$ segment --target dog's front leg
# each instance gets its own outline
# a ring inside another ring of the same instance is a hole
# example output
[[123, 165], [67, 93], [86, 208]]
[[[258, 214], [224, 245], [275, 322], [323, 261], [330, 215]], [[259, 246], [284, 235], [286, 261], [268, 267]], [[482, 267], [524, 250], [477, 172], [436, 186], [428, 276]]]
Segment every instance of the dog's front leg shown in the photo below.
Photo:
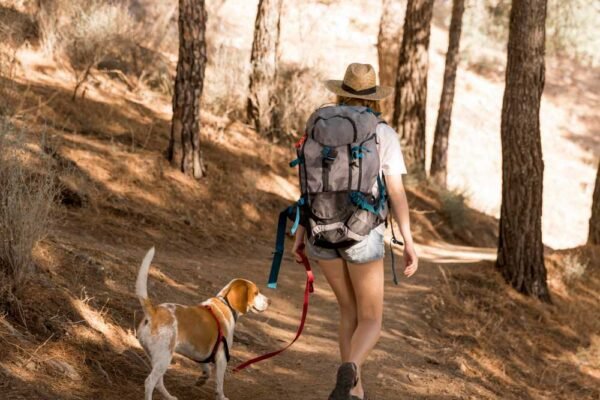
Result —
[[196, 386], [203, 386], [207, 382], [210, 377], [211, 373], [211, 367], [212, 366], [207, 363], [203, 364], [201, 364], [202, 373], [198, 378], [196, 382]]
[[216, 400], [229, 400], [224, 394], [223, 385], [224, 387], [224, 378], [226, 371], [227, 366], [227, 362], [226, 355], [224, 350], [224, 346], [220, 346], [220, 347], [216, 355], [216, 362], [215, 360], [216, 368]]

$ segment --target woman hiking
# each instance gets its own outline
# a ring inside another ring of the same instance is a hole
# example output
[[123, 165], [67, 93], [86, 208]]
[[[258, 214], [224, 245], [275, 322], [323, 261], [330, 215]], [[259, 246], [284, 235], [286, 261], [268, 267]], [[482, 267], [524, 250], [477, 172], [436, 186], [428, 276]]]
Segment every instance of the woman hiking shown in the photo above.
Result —
[[404, 242], [404, 275], [410, 278], [419, 267], [410, 229], [409, 209], [401, 175], [407, 172], [396, 132], [378, 117], [381, 111], [380, 101], [391, 94], [392, 88], [377, 86], [374, 68], [367, 64], [350, 64], [347, 69], [343, 80], [328, 80], [325, 87], [337, 96], [337, 104], [317, 110], [309, 120], [305, 140], [299, 144], [300, 178], [303, 194], [309, 206], [295, 235], [294, 254], [306, 248], [307, 256], [316, 260], [336, 296], [340, 311], [339, 332], [339, 345], [342, 362], [337, 373], [337, 381], [329, 400], [362, 400], [366, 399], [361, 374], [361, 367], [378, 341], [382, 325], [384, 282], [384, 248], [385, 216], [388, 212], [385, 200], [389, 199], [390, 211], [398, 222]]

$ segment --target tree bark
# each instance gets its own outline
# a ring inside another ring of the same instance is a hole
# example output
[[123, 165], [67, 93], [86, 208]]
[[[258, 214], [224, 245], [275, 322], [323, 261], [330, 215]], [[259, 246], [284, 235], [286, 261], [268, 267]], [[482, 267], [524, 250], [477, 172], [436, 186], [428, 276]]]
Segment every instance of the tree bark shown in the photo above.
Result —
[[251, 55], [251, 63], [252, 69], [249, 84], [249, 95], [247, 105], [247, 116], [249, 121], [254, 124], [257, 131], [264, 135], [274, 136], [274, 117], [273, 113], [275, 102], [274, 94], [276, 87], [278, 52], [280, 29], [280, 20], [282, 0], [259, 0], [258, 9], [255, 24], [254, 37]]
[[173, 112], [170, 141], [167, 156], [173, 165], [178, 166], [182, 172], [197, 179], [201, 179], [206, 175], [206, 171], [200, 150], [200, 109], [206, 63], [207, 62], [205, 32], [207, 17], [204, 0], [179, 0], [179, 56], [175, 84], [175, 92], [173, 98]]
[[550, 303], [550, 296], [547, 285], [543, 249], [541, 224], [542, 210], [543, 176], [544, 165], [542, 155], [539, 116], [541, 97], [544, 88], [545, 70], [544, 56], [545, 50], [545, 24], [547, 0], [513, 0], [510, 17], [505, 91], [503, 101], [501, 125], [501, 134], [503, 165], [502, 197], [497, 265], [507, 282], [520, 292]]
[[[406, 8], [406, 0], [382, 0], [382, 11], [377, 45], [378, 55], [380, 85], [392, 87], [395, 87], [397, 68], [403, 29], [400, 21], [404, 21]], [[387, 121], [392, 117], [394, 97], [390, 96], [382, 101], [383, 116]]]
[[393, 122], [398, 131], [403, 147], [404, 157], [411, 172], [425, 175], [425, 136], [428, 62], [428, 50], [430, 38], [432, 13], [434, 0], [408, 0], [404, 26], [403, 37], [398, 60]]
[[591, 217], [589, 221], [589, 229], [588, 242], [589, 244], [600, 245], [600, 166], [599, 164], [596, 180], [594, 194], [593, 192], [592, 212]]
[[449, 31], [449, 43], [447, 52], [442, 91], [434, 137], [430, 175], [437, 183], [444, 187], [447, 187], [447, 161], [448, 145], [455, 88], [456, 73], [459, 61], [459, 51], [465, 0], [453, 0], [452, 14]]

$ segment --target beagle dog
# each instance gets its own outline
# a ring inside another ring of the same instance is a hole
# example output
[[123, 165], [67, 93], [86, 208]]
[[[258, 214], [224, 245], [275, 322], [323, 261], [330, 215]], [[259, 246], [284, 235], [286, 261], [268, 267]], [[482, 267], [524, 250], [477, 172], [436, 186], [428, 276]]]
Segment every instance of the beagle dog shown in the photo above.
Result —
[[153, 247], [147, 253], [139, 270], [136, 283], [136, 294], [142, 305], [144, 317], [137, 330], [137, 338], [151, 360], [152, 371], [145, 381], [145, 400], [151, 400], [155, 386], [167, 400], [177, 400], [175, 396], [170, 395], [163, 382], [163, 377], [170, 365], [174, 352], [201, 363], [203, 372], [196, 384], [203, 385], [210, 376], [209, 364], [214, 364], [216, 369], [216, 400], [228, 400], [223, 391], [223, 382], [233, 338], [235, 325], [239, 316], [251, 312], [264, 312], [268, 307], [271, 301], [260, 293], [256, 285], [248, 280], [235, 279], [230, 282], [215, 296], [198, 305], [188, 306], [171, 303], [154, 305], [147, 295], [147, 281], [149, 269], [155, 252]]

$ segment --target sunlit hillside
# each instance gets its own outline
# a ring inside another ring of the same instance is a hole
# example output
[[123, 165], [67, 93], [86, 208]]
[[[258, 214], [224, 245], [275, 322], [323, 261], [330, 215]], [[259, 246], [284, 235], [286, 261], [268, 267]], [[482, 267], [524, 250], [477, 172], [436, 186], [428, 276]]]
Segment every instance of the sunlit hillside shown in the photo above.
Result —
[[[550, 57], [547, 61], [547, 77], [541, 113], [542, 137], [545, 165], [545, 178], [543, 231], [545, 244], [555, 248], [567, 248], [585, 243], [595, 175], [595, 159], [600, 153], [600, 118], [597, 111], [600, 106], [600, 74], [598, 70], [575, 65], [567, 61]], [[467, 51], [459, 68], [449, 151], [449, 182], [452, 187], [467, 194], [469, 204], [481, 211], [499, 218], [501, 178], [500, 119], [504, 83], [503, 72], [506, 58], [502, 51], [492, 48], [478, 47], [465, 39]], [[285, 6], [282, 18], [281, 59], [298, 67], [312, 69], [319, 77], [341, 79], [346, 66], [352, 62], [377, 64], [376, 44], [381, 9], [373, 6], [373, 1], [344, 1], [343, 8], [334, 2], [306, 2]], [[243, 17], [254, 12], [255, 3], [246, 1], [225, 1], [217, 8], [209, 37], [215, 47], [234, 48], [235, 52], [217, 52], [216, 56], [236, 56], [241, 61], [249, 59], [252, 40], [253, 19]], [[427, 120], [430, 146], [437, 116], [447, 42], [449, 2], [439, 2], [431, 39]], [[318, 92], [324, 96], [322, 104], [332, 100], [326, 92]], [[307, 85], [304, 90], [319, 90], [313, 85]], [[237, 82], [244, 82], [244, 76]]]

